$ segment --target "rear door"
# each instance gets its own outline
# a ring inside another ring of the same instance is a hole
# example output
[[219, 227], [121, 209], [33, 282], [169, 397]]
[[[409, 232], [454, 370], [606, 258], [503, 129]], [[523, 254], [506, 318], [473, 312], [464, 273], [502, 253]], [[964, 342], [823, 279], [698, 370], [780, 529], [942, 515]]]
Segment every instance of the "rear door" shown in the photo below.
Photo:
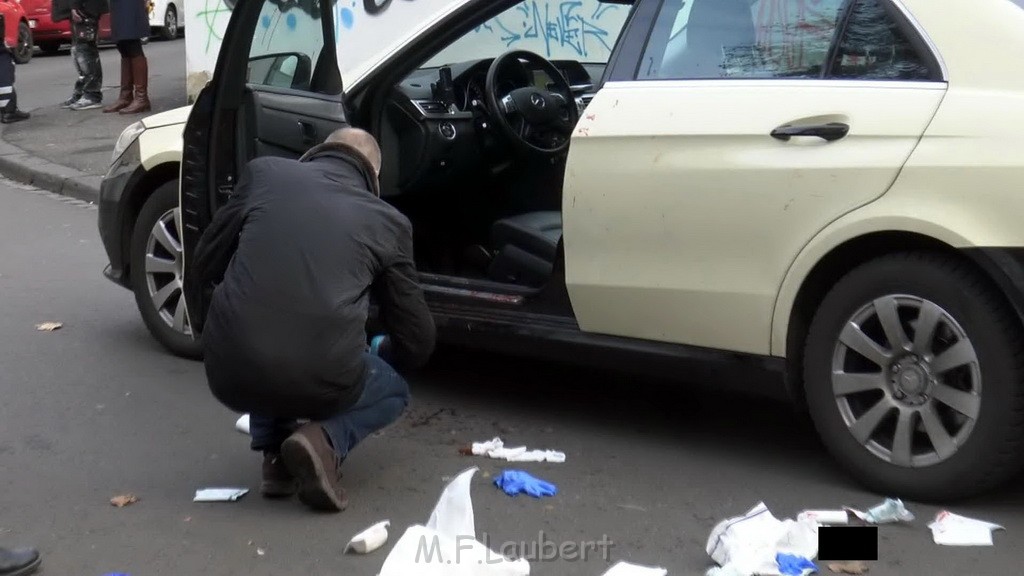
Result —
[[614, 73], [592, 102], [572, 139], [564, 196], [564, 231], [568, 290], [582, 330], [756, 354], [769, 354], [773, 305], [786, 272], [803, 246], [830, 222], [886, 193], [940, 105], [946, 86], [939, 61], [899, 7], [888, 0], [663, 0], [638, 57]]

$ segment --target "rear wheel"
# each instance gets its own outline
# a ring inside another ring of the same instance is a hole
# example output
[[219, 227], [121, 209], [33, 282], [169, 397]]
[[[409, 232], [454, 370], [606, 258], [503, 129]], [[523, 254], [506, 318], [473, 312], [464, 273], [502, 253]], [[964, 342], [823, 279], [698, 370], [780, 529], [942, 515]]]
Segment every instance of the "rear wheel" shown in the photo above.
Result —
[[908, 253], [884, 257], [860, 266], [841, 280], [824, 299], [812, 323], [807, 340], [804, 371], [807, 402], [816, 426], [830, 452], [860, 482], [879, 493], [922, 501], [945, 501], [972, 496], [997, 486], [1021, 468], [1024, 451], [1024, 343], [1014, 313], [975, 271], [957, 259], [938, 254]]
[[18, 64], [27, 64], [32, 58], [34, 46], [31, 30], [29, 26], [26, 22], [20, 22], [18, 27], [17, 42], [13, 54], [14, 61]]
[[162, 345], [176, 355], [196, 359], [202, 356], [201, 340], [193, 340], [182, 291], [182, 247], [180, 237], [180, 211], [178, 205], [178, 181], [174, 180], [159, 187], [144, 204], [136, 222], [131, 242], [131, 281], [137, 305], [144, 322], [151, 333]]
[[169, 5], [165, 13], [164, 24], [160, 32], [162, 39], [167, 40], [173, 40], [178, 37], [179, 29], [178, 15], [174, 5]]

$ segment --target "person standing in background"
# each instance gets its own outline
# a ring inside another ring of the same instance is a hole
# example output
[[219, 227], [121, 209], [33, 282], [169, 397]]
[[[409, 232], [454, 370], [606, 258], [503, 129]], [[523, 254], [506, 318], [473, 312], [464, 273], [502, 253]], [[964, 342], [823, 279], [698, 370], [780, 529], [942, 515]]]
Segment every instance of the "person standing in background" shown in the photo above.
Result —
[[147, 13], [146, 0], [111, 0], [111, 21], [112, 35], [121, 56], [121, 76], [119, 97], [115, 103], [104, 109], [105, 113], [135, 114], [151, 111], [151, 105], [148, 95], [148, 62], [142, 47], [142, 39], [149, 36], [150, 28]]
[[[18, 109], [17, 102], [17, 96], [14, 88], [15, 74], [15, 66], [13, 55], [10, 51], [10, 47], [15, 46], [17, 42], [17, 38], [8, 38], [5, 31], [3, 41], [0, 45], [0, 122], [7, 124], [28, 119], [30, 115]], [[5, 15], [0, 14], [0, 30], [6, 31]]]
[[109, 12], [107, 0], [52, 0], [52, 18], [54, 22], [70, 20], [72, 31], [72, 57], [78, 76], [71, 97], [62, 104], [62, 108], [74, 110], [86, 110], [102, 107], [102, 89], [103, 73], [97, 43], [100, 16]]

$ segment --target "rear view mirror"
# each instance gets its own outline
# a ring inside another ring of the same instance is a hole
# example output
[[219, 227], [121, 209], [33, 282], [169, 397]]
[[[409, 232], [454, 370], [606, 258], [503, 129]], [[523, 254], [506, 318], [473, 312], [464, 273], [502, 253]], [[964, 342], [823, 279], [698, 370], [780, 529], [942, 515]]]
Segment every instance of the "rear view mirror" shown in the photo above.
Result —
[[312, 66], [310, 57], [300, 53], [278, 53], [253, 57], [249, 61], [247, 80], [249, 84], [308, 91], [310, 85]]

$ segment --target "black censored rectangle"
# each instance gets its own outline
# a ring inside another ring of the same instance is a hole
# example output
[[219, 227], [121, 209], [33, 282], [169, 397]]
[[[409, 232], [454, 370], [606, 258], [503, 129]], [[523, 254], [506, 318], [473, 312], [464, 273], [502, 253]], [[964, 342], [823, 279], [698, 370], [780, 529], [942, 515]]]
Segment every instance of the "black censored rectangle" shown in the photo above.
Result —
[[818, 561], [878, 561], [878, 526], [821, 526], [818, 532]]

